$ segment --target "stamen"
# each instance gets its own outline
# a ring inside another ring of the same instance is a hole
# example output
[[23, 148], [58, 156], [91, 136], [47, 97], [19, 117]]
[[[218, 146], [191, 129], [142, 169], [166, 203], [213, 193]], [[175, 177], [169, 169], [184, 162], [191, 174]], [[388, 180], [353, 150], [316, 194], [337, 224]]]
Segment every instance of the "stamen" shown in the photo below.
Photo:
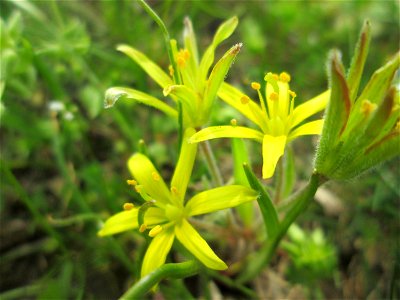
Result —
[[183, 56], [185, 60], [188, 60], [190, 57], [190, 52], [186, 49], [184, 49], [183, 52]]
[[242, 104], [246, 104], [250, 102], [250, 98], [248, 96], [244, 95], [240, 98], [240, 100]]
[[143, 233], [147, 228], [147, 226], [144, 222], [143, 224], [141, 224], [139, 228], [139, 232]]
[[136, 186], [137, 185], [137, 181], [132, 179], [129, 179], [126, 181], [128, 185]]
[[160, 176], [155, 172], [152, 172], [152, 176], [153, 180], [158, 181], [160, 180]]
[[144, 190], [142, 185], [136, 185], [135, 188], [136, 192], [138, 192], [144, 200], [154, 202], [152, 201], [156, 201], [150, 197]]
[[279, 100], [279, 94], [275, 92], [272, 92], [270, 95], [270, 100], [275, 101]]
[[251, 86], [254, 90], [258, 90], [262, 87], [261, 86], [258, 82], [253, 82], [252, 81]]
[[230, 122], [232, 126], [236, 127], [237, 125], [237, 120], [236, 119], [232, 119]]
[[151, 229], [148, 235], [151, 237], [154, 237], [161, 232], [163, 228], [159, 225], [157, 225]]
[[173, 77], [174, 73], [174, 69], [171, 64], [170, 66], [169, 64], [169, 68], [168, 66], [170, 76]]
[[279, 76], [276, 74], [274, 74], [270, 72], [265, 75], [264, 79], [267, 83], [271, 84], [273, 88], [276, 93], [279, 93], [279, 85], [278, 87], [277, 81], [279, 80]]
[[294, 91], [290, 90], [288, 92], [290, 96], [294, 97], [293, 98], [297, 97], [297, 95]]
[[378, 106], [374, 103], [371, 103], [368, 99], [364, 99], [361, 105], [360, 112], [366, 116], [370, 115], [377, 107]]
[[177, 63], [180, 67], [184, 67], [186, 63], [185, 59], [181, 57], [178, 57], [177, 59]]
[[285, 72], [282, 72], [279, 76], [280, 81], [287, 83], [290, 82], [291, 78], [289, 74]]
[[132, 203], [124, 203], [123, 205], [123, 209], [126, 211], [128, 211], [134, 208], [134, 204]]

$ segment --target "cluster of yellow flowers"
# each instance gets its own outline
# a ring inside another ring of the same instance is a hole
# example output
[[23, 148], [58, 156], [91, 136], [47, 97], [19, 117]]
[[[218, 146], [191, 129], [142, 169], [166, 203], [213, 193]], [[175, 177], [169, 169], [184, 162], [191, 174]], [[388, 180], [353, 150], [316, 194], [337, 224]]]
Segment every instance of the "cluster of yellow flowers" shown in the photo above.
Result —
[[[232, 34], [238, 23], [238, 19], [233, 17], [222, 24], [218, 29], [211, 44], [200, 59], [198, 53], [196, 39], [190, 20], [185, 18], [184, 47], [179, 51], [175, 39], [171, 41], [175, 69], [170, 65], [168, 73], [138, 50], [126, 45], [119, 45], [117, 49], [132, 58], [162, 89], [164, 96], [169, 96], [175, 104], [181, 104], [184, 133], [180, 154], [170, 185], [166, 184], [150, 160], [144, 154], [136, 153], [128, 160], [128, 167], [134, 179], [127, 180], [146, 202], [139, 207], [127, 202], [123, 211], [109, 218], [99, 232], [100, 237], [138, 228], [141, 233], [147, 231], [152, 240], [144, 257], [141, 275], [145, 275], [163, 264], [175, 238], [201, 262], [207, 267], [219, 270], [227, 268], [226, 264], [219, 258], [189, 222], [191, 217], [233, 207], [257, 199], [258, 193], [247, 186], [237, 185], [222, 186], [202, 192], [185, 201], [185, 195], [190, 179], [197, 151], [197, 143], [216, 138], [243, 138], [252, 139], [262, 144], [262, 155], [263, 159], [262, 178], [273, 177], [277, 163], [283, 154], [287, 143], [302, 135], [319, 135], [322, 130], [327, 133], [322, 136], [316, 162], [316, 172], [329, 178], [344, 178], [347, 172], [356, 172], [360, 151], [378, 161], [375, 144], [384, 143], [393, 136], [398, 142], [399, 130], [399, 105], [393, 100], [398, 93], [393, 90], [384, 96], [399, 65], [398, 56], [375, 75], [360, 97], [360, 101], [354, 101], [366, 54], [367, 42], [357, 48], [355, 64], [350, 70], [348, 79], [344, 78], [341, 64], [335, 55], [331, 60], [331, 89], [324, 92], [309, 100], [296, 105], [297, 94], [289, 88], [291, 77], [286, 71], [279, 74], [267, 73], [264, 78], [265, 91], [261, 91], [262, 85], [257, 82], [251, 83], [251, 88], [257, 92], [259, 100], [255, 101], [234, 86], [224, 82], [224, 78], [242, 46], [240, 43], [233, 46], [218, 60], [210, 71], [217, 46]], [[112, 87], [106, 91], [106, 107], [110, 107], [120, 98], [131, 99], [152, 106], [178, 120], [179, 113], [175, 107], [142, 91], [121, 87]], [[258, 129], [238, 125], [234, 118], [230, 125], [204, 127], [208, 122], [214, 100], [217, 96], [256, 125]], [[321, 119], [305, 122], [311, 116], [325, 109], [330, 99], [325, 121]], [[356, 149], [351, 148], [352, 142], [351, 134], [361, 130], [360, 136], [366, 132], [366, 138], [355, 138], [360, 147]], [[384, 131], [372, 128], [371, 121], [381, 122], [389, 120]], [[386, 89], [378, 87], [384, 85]]]

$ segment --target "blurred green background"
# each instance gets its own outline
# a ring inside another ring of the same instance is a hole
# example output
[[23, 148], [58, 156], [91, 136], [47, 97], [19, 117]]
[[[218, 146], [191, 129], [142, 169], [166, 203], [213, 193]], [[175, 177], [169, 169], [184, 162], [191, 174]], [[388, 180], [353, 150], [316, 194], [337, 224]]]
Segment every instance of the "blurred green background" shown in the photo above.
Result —
[[[168, 60], [161, 32], [136, 1], [4, 1], [0, 2], [1, 25], [0, 138], [1, 146], [0, 257], [0, 299], [116, 299], [137, 279], [144, 242], [133, 233], [100, 240], [96, 235], [102, 220], [121, 209], [122, 204], [138, 196], [124, 183], [129, 176], [125, 166], [127, 158], [138, 149], [138, 141], [144, 138], [150, 155], [166, 175], [170, 174], [176, 158], [177, 125], [158, 111], [126, 101], [121, 101], [111, 109], [103, 109], [104, 90], [112, 86], [129, 86], [162, 97], [161, 91], [135, 63], [115, 50], [117, 43], [126, 43], [142, 51], [167, 70]], [[172, 36], [180, 41], [185, 15], [192, 19], [202, 53], [209, 43], [215, 30], [224, 19], [237, 15], [240, 22], [235, 34], [218, 49], [218, 58], [234, 43], [243, 42], [244, 46], [226, 80], [242, 87], [250, 93], [249, 82], [260, 81], [266, 72], [288, 71], [292, 77], [291, 85], [301, 101], [327, 89], [325, 61], [330, 48], [342, 49], [344, 63], [348, 66], [363, 20], [370, 19], [372, 26], [372, 43], [365, 71], [364, 84], [373, 71], [399, 50], [399, 3], [395, 1], [148, 1], [165, 22]], [[399, 218], [399, 158], [351, 182], [328, 184], [299, 223], [309, 238], [297, 239], [291, 235], [269, 269], [249, 285], [261, 297], [371, 298], [376, 299], [387, 298], [399, 289]], [[299, 187], [311, 170], [315, 139], [305, 138], [293, 144]], [[328, 270], [315, 268], [316, 262], [306, 258], [312, 252], [302, 251], [302, 240], [315, 241], [317, 251], [321, 242], [327, 244], [325, 254], [333, 261]], [[231, 175], [229, 145], [229, 141], [212, 143], [227, 181]], [[218, 102], [211, 122], [217, 124], [228, 123], [231, 118], [237, 116], [233, 110]], [[217, 288], [225, 296], [244, 298], [241, 294], [217, 280]], [[161, 290], [167, 299], [174, 299], [173, 281]], [[264, 281], [275, 285], [275, 291], [258, 285]], [[204, 296], [200, 287], [191, 291], [196, 297]], [[260, 156], [254, 152], [254, 164], [259, 164]], [[194, 178], [201, 179], [201, 169]]]

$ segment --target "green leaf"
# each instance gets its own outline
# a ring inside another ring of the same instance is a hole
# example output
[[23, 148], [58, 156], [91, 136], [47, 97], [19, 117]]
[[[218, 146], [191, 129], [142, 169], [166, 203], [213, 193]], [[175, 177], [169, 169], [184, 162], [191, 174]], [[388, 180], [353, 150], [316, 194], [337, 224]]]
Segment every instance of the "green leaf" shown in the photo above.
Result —
[[371, 36], [371, 30], [369, 21], [365, 21], [362, 29], [360, 35], [352, 60], [350, 68], [347, 76], [347, 80], [350, 92], [350, 99], [353, 104], [356, 98], [359, 86], [363, 71], [365, 63], [368, 53]]
[[279, 230], [279, 222], [277, 213], [272, 201], [270, 197], [256, 177], [250, 168], [248, 164], [242, 164], [246, 175], [251, 187], [255, 190], [261, 194], [257, 200], [261, 211], [268, 236], [270, 239], [274, 239]]

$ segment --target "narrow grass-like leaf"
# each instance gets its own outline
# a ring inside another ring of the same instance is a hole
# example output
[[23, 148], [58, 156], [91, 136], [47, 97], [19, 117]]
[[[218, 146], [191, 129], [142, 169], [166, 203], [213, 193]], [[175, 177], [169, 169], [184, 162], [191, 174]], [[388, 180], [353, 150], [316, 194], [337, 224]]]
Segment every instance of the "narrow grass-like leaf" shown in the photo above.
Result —
[[252, 188], [260, 193], [260, 195], [257, 200], [261, 211], [266, 228], [269, 239], [274, 239], [279, 230], [279, 222], [277, 213], [275, 208], [270, 197], [263, 187], [261, 183], [260, 183], [255, 175], [250, 168], [248, 164], [242, 164], [247, 178]]

